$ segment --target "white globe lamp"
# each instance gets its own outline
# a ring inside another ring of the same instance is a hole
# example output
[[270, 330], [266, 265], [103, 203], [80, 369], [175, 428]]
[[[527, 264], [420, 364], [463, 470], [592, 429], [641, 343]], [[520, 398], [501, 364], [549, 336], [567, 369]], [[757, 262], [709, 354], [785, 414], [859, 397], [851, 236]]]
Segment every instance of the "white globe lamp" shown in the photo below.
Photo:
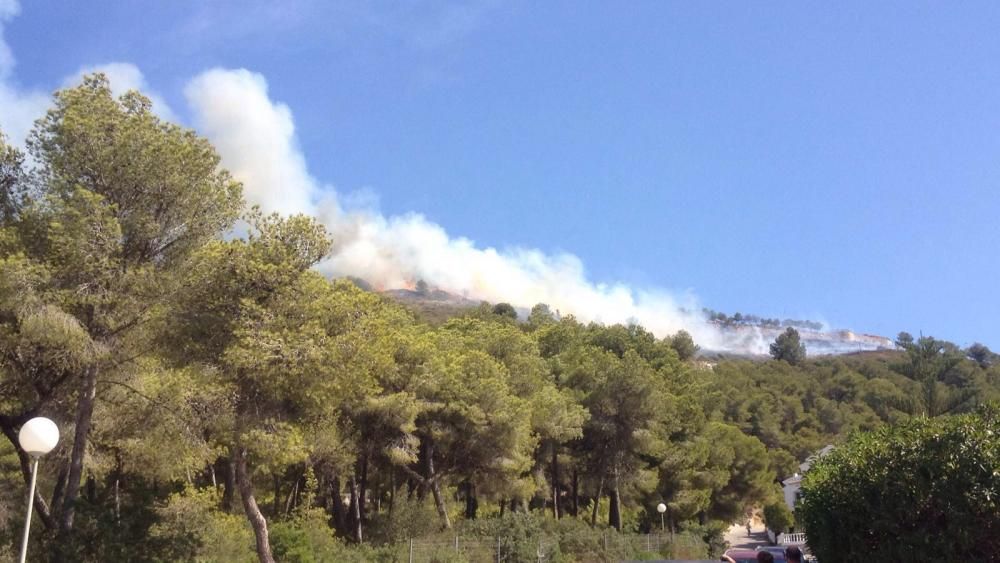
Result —
[[667, 508], [665, 504], [661, 502], [656, 507], [661, 517], [661, 534], [664, 530], [664, 514]]
[[35, 458], [47, 454], [57, 445], [59, 438], [59, 431], [57, 426], [52, 420], [42, 417], [36, 417], [26, 422], [22, 427], [18, 436], [19, 443], [26, 453]]
[[32, 469], [28, 500], [27, 514], [19, 559], [21, 563], [25, 563], [37, 477], [39, 458], [53, 450], [59, 441], [59, 430], [55, 423], [49, 419], [42, 417], [37, 417], [26, 421], [18, 433], [18, 441], [21, 447], [32, 459]]

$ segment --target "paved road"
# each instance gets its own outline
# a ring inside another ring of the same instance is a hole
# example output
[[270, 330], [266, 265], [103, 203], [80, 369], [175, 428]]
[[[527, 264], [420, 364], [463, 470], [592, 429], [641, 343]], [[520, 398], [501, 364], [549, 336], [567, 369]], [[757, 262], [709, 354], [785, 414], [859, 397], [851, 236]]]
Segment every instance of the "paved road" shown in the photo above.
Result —
[[733, 524], [725, 535], [725, 538], [731, 548], [747, 548], [752, 549], [758, 546], [764, 545], [768, 545], [768, 540], [765, 529], [763, 525], [757, 524], [751, 528], [751, 533], [748, 537], [745, 525], [741, 524]]

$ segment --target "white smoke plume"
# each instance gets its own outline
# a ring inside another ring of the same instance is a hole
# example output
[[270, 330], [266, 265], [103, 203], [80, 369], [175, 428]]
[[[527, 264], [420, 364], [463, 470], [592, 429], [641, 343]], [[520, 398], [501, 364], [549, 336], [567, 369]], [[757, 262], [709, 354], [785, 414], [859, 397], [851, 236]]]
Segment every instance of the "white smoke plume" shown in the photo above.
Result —
[[200, 74], [188, 83], [184, 92], [193, 110], [197, 128], [212, 141], [222, 156], [224, 166], [243, 182], [246, 200], [269, 212], [317, 214], [317, 200], [324, 194], [318, 184], [308, 173], [305, 161], [297, 145], [291, 111], [286, 105], [272, 102], [268, 97], [266, 81], [261, 75], [244, 70], [213, 69]]
[[269, 99], [266, 80], [261, 75], [244, 70], [211, 69], [194, 78], [184, 90], [199, 131], [210, 139], [223, 157], [223, 164], [244, 184], [246, 198], [266, 211], [309, 214], [319, 217], [333, 234], [336, 250], [320, 268], [332, 276], [356, 276], [384, 288], [408, 287], [421, 278], [431, 285], [469, 298], [508, 303], [526, 309], [539, 302], [588, 322], [621, 323], [636, 321], [660, 337], [686, 329], [703, 348], [763, 353], [767, 347], [758, 334], [726, 335], [704, 319], [693, 297], [678, 299], [666, 292], [637, 290], [622, 284], [598, 284], [587, 279], [581, 260], [570, 254], [547, 255], [537, 250], [481, 248], [469, 239], [449, 236], [443, 228], [416, 213], [390, 217], [368, 210], [345, 210], [332, 187], [322, 185], [310, 175], [296, 141], [293, 118], [288, 106]]
[[[184, 91], [197, 128], [215, 144], [227, 168], [244, 183], [245, 198], [268, 212], [311, 214], [319, 218], [334, 235], [334, 255], [320, 266], [328, 275], [360, 277], [382, 288], [412, 287], [417, 280], [470, 299], [507, 302], [523, 310], [541, 302], [564, 314], [572, 314], [581, 320], [608, 323], [638, 322], [660, 337], [686, 329], [704, 349], [758, 354], [767, 353], [767, 340], [760, 329], [722, 330], [705, 319], [692, 295], [677, 296], [662, 290], [635, 289], [621, 283], [607, 284], [590, 282], [580, 259], [568, 253], [549, 255], [533, 249], [515, 248], [503, 250], [480, 247], [467, 238], [450, 236], [443, 228], [417, 213], [387, 217], [369, 208], [352, 205], [358, 194], [338, 195], [332, 186], [323, 185], [311, 176], [296, 139], [293, 116], [287, 105], [271, 100], [264, 77], [246, 70], [214, 69], [202, 73], [189, 82]], [[22, 147], [35, 119], [42, 117], [52, 102], [49, 93], [21, 86], [14, 79], [15, 56], [4, 38], [4, 25], [20, 13], [18, 0], [0, 0], [0, 125], [10, 141]], [[129, 62], [115, 62], [83, 67], [63, 81], [63, 87], [78, 83], [82, 75], [98, 71], [107, 74], [115, 96], [135, 88], [151, 98], [154, 111], [166, 120], [178, 120], [163, 98], [151, 90], [139, 68]]]
[[[663, 291], [639, 291], [622, 284], [597, 284], [587, 279], [581, 260], [570, 254], [547, 255], [537, 250], [481, 248], [467, 238], [449, 236], [443, 228], [416, 213], [386, 218], [376, 211], [350, 208], [331, 186], [324, 186], [311, 176], [296, 139], [292, 113], [287, 106], [270, 99], [264, 77], [246, 70], [213, 69], [202, 73], [188, 83], [184, 93], [190, 105], [197, 128], [215, 144], [223, 158], [223, 164], [244, 183], [246, 199], [269, 212], [310, 214], [318, 217], [331, 231], [336, 245], [332, 257], [320, 266], [332, 276], [356, 276], [384, 288], [409, 287], [420, 278], [433, 286], [472, 299], [509, 303], [523, 309], [542, 302], [564, 314], [573, 314], [582, 320], [609, 323], [639, 322], [660, 337], [687, 329], [701, 346], [709, 349], [762, 352], [767, 348], [758, 333], [740, 337], [738, 343], [704, 319], [692, 297], [678, 299]], [[12, 142], [22, 146], [36, 118], [42, 117], [51, 103], [48, 93], [22, 87], [13, 80], [14, 54], [3, 38], [4, 25], [21, 12], [17, 0], [0, 0], [0, 124]], [[83, 67], [63, 81], [63, 87], [78, 83], [82, 75], [97, 71], [106, 73], [116, 96], [133, 88], [144, 92], [153, 102], [154, 111], [167, 120], [177, 119], [162, 97], [151, 91], [139, 69], [131, 63], [115, 62]]]

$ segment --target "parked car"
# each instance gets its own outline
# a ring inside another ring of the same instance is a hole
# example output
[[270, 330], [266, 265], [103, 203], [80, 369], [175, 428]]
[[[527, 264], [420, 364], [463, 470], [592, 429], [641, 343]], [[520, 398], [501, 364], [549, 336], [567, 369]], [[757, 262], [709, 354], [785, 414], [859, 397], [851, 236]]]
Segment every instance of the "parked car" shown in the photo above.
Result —
[[[738, 563], [757, 563], [757, 551], [749, 549], [730, 549], [725, 552], [725, 555], [731, 558]], [[773, 552], [775, 563], [783, 563], [786, 561], [783, 552], [779, 553]]]
[[769, 552], [775, 556], [776, 560], [780, 556], [783, 561], [785, 557], [784, 552], [785, 546], [758, 546], [755, 551], [765, 551]]
[[748, 549], [730, 549], [725, 552], [725, 555], [731, 558], [738, 563], [756, 563], [756, 552]]

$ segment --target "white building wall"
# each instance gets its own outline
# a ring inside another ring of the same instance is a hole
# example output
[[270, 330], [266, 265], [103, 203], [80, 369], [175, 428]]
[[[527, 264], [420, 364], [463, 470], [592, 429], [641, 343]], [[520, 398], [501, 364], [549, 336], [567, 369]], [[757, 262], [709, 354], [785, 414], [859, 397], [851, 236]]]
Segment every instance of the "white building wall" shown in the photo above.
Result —
[[783, 482], [783, 493], [785, 502], [789, 509], [794, 511], [796, 502], [801, 486], [801, 477], [796, 475]]

